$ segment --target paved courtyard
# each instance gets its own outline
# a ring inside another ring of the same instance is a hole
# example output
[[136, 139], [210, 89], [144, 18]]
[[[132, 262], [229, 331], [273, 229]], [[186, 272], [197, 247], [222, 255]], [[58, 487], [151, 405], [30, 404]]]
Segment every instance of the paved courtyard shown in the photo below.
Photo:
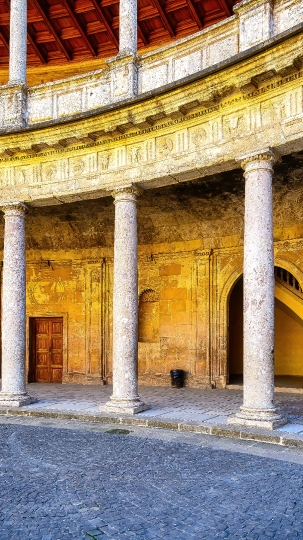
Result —
[[[161, 420], [173, 420], [177, 422], [197, 422], [226, 424], [228, 416], [237, 412], [242, 402], [242, 390], [210, 390], [187, 388], [180, 389], [168, 387], [141, 386], [138, 391], [142, 399], [151, 405], [151, 409], [135, 416], [141, 419], [155, 418]], [[112, 392], [112, 387], [108, 385], [104, 386], [76, 385], [48, 384], [33, 383], [27, 386], [29, 394], [38, 398], [38, 402], [23, 409], [38, 411], [50, 411], [79, 413], [89, 415], [100, 415], [99, 406], [107, 402]], [[275, 393], [275, 399], [282, 412], [288, 417], [290, 424], [280, 429], [286, 429], [296, 433], [303, 432], [303, 395], [292, 393]]]
[[136, 540], [170, 539], [175, 540], [213, 540], [218, 538], [260, 540], [272, 538], [279, 540], [303, 539], [303, 451], [299, 450], [243, 441], [236, 441], [188, 433], [144, 429], [136, 427], [120, 431], [116, 426], [55, 420], [38, 419], [1, 416], [0, 421], [0, 540], [87, 540], [91, 539]]

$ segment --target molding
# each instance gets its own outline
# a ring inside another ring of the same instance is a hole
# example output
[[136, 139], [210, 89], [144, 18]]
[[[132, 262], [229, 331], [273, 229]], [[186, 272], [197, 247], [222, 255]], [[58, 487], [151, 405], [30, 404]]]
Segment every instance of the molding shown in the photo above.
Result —
[[143, 192], [143, 190], [134, 185], [133, 185], [125, 187], [121, 187], [114, 189], [111, 194], [114, 199], [114, 205], [118, 202], [125, 201], [136, 202], [137, 197], [139, 197]]
[[242, 169], [244, 169], [245, 173], [249, 172], [255, 169], [266, 169], [272, 171], [272, 165], [279, 162], [281, 159], [278, 153], [274, 151], [274, 150], [270, 148], [265, 149], [261, 150], [247, 154], [237, 159], [241, 164]]
[[0, 209], [3, 213], [4, 211], [5, 216], [15, 215], [24, 216], [28, 212], [28, 208], [24, 203], [20, 202], [8, 202], [6, 203], [0, 203]]

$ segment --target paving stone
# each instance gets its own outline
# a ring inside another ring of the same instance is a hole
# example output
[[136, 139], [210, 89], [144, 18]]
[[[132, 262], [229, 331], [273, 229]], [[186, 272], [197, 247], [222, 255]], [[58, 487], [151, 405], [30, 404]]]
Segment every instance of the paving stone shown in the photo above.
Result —
[[[242, 390], [218, 389], [203, 389], [187, 388], [177, 389], [169, 387], [153, 387], [141, 386], [138, 391], [144, 402], [151, 404], [151, 409], [143, 412], [131, 418], [126, 416], [122, 418], [101, 414], [98, 408], [107, 402], [112, 392], [112, 387], [108, 385], [104, 386], [70, 385], [54, 384], [50, 385], [34, 383], [27, 385], [27, 391], [32, 396], [38, 398], [38, 402], [26, 407], [9, 411], [9, 415], [20, 415], [50, 418], [77, 419], [88, 421], [119, 423], [138, 425], [143, 425], [147, 423], [155, 427], [167, 427], [189, 431], [194, 430], [200, 433], [210, 433], [212, 426], [226, 426], [228, 416], [236, 414], [242, 402]], [[275, 400], [283, 415], [288, 417], [290, 423], [275, 431], [278, 435], [283, 434], [284, 440], [283, 444], [292, 445], [287, 435], [298, 438], [295, 442], [296, 447], [303, 446], [303, 402], [301, 394], [287, 393], [275, 393]], [[0, 414], [6, 413], [6, 409], [0, 406]]]
[[[91, 537], [115, 540], [155, 540], [159, 539], [188, 540], [210, 540], [221, 538], [257, 540], [271, 538], [289, 540], [303, 537], [303, 464], [283, 460], [283, 449], [268, 450], [281, 458], [261, 457], [248, 452], [248, 448], [255, 448], [258, 443], [229, 441], [229, 450], [174, 441], [108, 433], [69, 427], [65, 429], [13, 423], [0, 423], [0, 540], [87, 540]], [[246, 446], [247, 451], [241, 453], [232, 449]], [[296, 455], [297, 449], [286, 449]], [[191, 437], [199, 437], [194, 434], [187, 434]]]

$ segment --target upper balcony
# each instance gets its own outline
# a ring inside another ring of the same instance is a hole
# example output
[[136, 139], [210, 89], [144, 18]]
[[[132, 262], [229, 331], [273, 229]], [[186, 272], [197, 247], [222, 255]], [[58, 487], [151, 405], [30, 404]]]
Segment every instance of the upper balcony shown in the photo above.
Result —
[[[34, 126], [92, 113], [130, 98], [125, 88], [129, 66], [127, 58], [117, 70], [117, 60], [119, 32], [119, 4], [117, 0], [29, 0], [28, 7], [27, 115], [26, 124]], [[187, 77], [202, 74], [236, 58], [241, 53], [245, 53], [303, 22], [303, 0], [244, 0], [239, 3], [232, 0], [138, 0], [138, 58], [131, 61], [136, 73], [136, 95], [143, 96], [178, 82]], [[6, 83], [9, 48], [9, 0], [1, 0], [0, 5], [0, 114], [0, 131], [7, 131], [10, 106]]]

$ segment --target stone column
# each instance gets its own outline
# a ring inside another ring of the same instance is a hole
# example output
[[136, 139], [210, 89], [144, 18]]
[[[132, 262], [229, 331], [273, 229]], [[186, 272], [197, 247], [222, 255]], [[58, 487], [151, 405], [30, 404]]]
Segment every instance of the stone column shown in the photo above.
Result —
[[274, 398], [274, 287], [275, 281], [274, 272], [273, 231], [272, 189], [272, 179], [273, 171], [272, 166], [277, 159], [270, 149], [257, 154], [246, 156], [242, 162], [245, 180], [244, 254], [244, 371], [243, 404], [235, 417], [229, 419], [227, 423], [272, 429], [288, 422], [278, 414], [273, 402]]
[[9, 84], [18, 85], [26, 85], [26, 68], [27, 46], [27, 0], [11, 0], [10, 15], [10, 39], [9, 62]]
[[116, 101], [124, 100], [134, 97], [138, 92], [138, 74], [139, 60], [137, 54], [137, 0], [120, 0], [119, 15], [119, 52], [116, 57], [105, 61], [111, 69], [111, 91], [112, 99]]
[[119, 15], [119, 56], [137, 55], [137, 0], [120, 0]]
[[27, 100], [28, 90], [26, 84], [27, 43], [27, 0], [11, 0], [10, 5], [10, 32], [9, 55], [9, 80], [7, 85], [1, 88], [1, 95], [3, 106], [3, 123], [9, 131], [22, 128], [27, 124], [28, 113]]
[[26, 336], [26, 301], [25, 246], [25, 220], [26, 206], [21, 203], [7, 203], [1, 208], [4, 213], [5, 224], [4, 237], [3, 279], [2, 310], [2, 390], [0, 394], [0, 405], [14, 407], [28, 405], [34, 401], [26, 392], [25, 381], [25, 358]]
[[115, 208], [114, 268], [113, 322], [113, 394], [103, 410], [116, 413], [133, 414], [146, 410], [150, 407], [143, 403], [138, 396], [138, 370], [137, 366], [138, 356], [138, 269], [137, 240], [137, 210], [136, 206], [139, 190], [134, 187], [123, 189], [118, 189], [113, 193]]

